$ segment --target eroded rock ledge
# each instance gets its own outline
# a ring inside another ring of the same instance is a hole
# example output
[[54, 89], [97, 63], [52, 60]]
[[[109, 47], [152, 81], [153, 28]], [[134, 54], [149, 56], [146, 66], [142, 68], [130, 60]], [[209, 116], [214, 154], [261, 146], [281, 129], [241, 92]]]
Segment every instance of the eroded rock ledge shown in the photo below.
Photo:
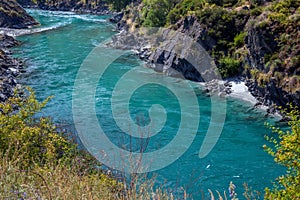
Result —
[[20, 88], [20, 86], [18, 83], [17, 77], [24, 71], [23, 64], [21, 60], [17, 59], [11, 57], [11, 52], [9, 48], [19, 45], [19, 42], [17, 41], [12, 37], [5, 35], [1, 35], [0, 33], [0, 102], [2, 102], [6, 100], [14, 95], [14, 89], [16, 88]]
[[21, 29], [28, 28], [39, 24], [34, 18], [27, 14], [27, 13], [16, 1], [12, 0], [7, 0], [3, 1], [0, 1], [0, 27], [10, 28]]

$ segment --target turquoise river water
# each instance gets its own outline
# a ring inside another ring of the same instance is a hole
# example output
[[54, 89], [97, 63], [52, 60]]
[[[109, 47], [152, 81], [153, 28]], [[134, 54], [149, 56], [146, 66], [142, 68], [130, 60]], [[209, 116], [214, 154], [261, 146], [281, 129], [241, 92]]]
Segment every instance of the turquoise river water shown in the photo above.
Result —
[[[233, 98], [228, 98], [225, 124], [221, 136], [212, 151], [204, 158], [200, 159], [198, 153], [210, 121], [210, 98], [198, 91], [197, 99], [200, 106], [200, 118], [199, 127], [193, 142], [186, 152], [171, 165], [151, 173], [156, 175], [156, 185], [168, 188], [180, 197], [183, 186], [194, 199], [202, 199], [202, 195], [208, 196], [208, 189], [223, 191], [227, 190], [229, 182], [233, 181], [237, 188], [238, 197], [243, 200], [243, 183], [247, 183], [252, 188], [262, 192], [266, 186], [272, 186], [271, 181], [283, 173], [283, 169], [273, 162], [273, 158], [263, 151], [262, 145], [266, 143], [264, 135], [270, 132], [264, 126], [264, 122], [273, 119], [265, 118], [263, 111], [252, 109], [252, 104]], [[40, 30], [46, 30], [34, 34], [19, 36], [18, 38], [23, 44], [15, 49], [16, 55], [26, 60], [27, 71], [22, 80], [23, 84], [33, 87], [40, 101], [53, 94], [54, 97], [43, 111], [45, 115], [51, 116], [57, 122], [72, 125], [73, 121], [72, 112], [72, 94], [76, 75], [83, 61], [96, 46], [114, 34], [113, 25], [108, 22], [104, 16], [81, 15], [65, 12], [52, 12], [33, 10], [29, 10], [30, 14], [36, 18], [41, 24]], [[95, 99], [96, 104], [95, 109], [101, 126], [110, 139], [117, 143], [119, 135], [123, 135], [113, 119], [110, 98], [117, 80], [130, 69], [135, 68], [138, 74], [145, 75], [158, 80], [162, 80], [167, 84], [177, 84], [179, 90], [184, 90], [180, 85], [181, 80], [164, 76], [144, 67], [143, 63], [135, 55], [127, 54], [115, 60], [104, 74], [97, 88]], [[170, 142], [175, 135], [180, 121], [180, 111], [178, 99], [164, 86], [153, 84], [138, 89], [132, 96], [130, 103], [131, 117], [142, 116], [145, 123], [149, 123], [149, 116], [147, 110], [153, 104], [161, 104], [168, 112], [166, 124], [159, 134], [151, 138], [147, 147], [148, 151], [154, 151]], [[106, 55], [102, 55], [104, 59], [114, 54], [108, 50]], [[190, 83], [197, 89], [197, 83]], [[125, 122], [130, 119], [123, 119]]]

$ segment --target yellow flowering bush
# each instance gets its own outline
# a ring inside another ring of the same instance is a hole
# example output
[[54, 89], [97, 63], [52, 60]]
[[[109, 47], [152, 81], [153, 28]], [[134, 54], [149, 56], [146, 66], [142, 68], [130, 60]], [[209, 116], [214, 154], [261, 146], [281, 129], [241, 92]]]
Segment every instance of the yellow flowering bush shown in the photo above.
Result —
[[8, 153], [23, 152], [27, 152], [23, 159], [23, 163], [24, 167], [27, 167], [33, 163], [40, 165], [48, 161], [54, 162], [60, 159], [69, 158], [72, 153], [76, 150], [76, 145], [70, 142], [56, 131], [56, 127], [54, 126], [49, 118], [39, 117], [35, 116], [46, 104], [51, 98], [47, 98], [44, 102], [41, 103], [36, 100], [35, 95], [32, 89], [28, 88], [29, 94], [27, 97], [21, 97], [17, 95], [6, 102], [0, 104], [0, 149], [3, 153], [10, 152]]
[[290, 121], [288, 122], [289, 130], [282, 130], [276, 127], [268, 125], [272, 130], [273, 132], [278, 134], [278, 138], [270, 137], [267, 136], [267, 140], [274, 144], [273, 148], [264, 145], [265, 150], [274, 157], [274, 161], [286, 167], [286, 174], [278, 177], [274, 188], [271, 191], [268, 187], [266, 190], [265, 199], [274, 199], [291, 200], [300, 199], [300, 113], [298, 109], [291, 107], [291, 111], [284, 113], [289, 117]]

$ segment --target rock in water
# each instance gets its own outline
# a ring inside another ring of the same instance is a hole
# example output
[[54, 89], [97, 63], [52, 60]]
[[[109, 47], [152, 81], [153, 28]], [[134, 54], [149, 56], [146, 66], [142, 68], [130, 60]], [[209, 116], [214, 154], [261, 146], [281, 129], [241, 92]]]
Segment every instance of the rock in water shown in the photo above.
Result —
[[0, 0], [0, 27], [11, 28], [19, 29], [28, 28], [39, 24], [34, 18], [27, 14], [27, 12], [14, 0]]

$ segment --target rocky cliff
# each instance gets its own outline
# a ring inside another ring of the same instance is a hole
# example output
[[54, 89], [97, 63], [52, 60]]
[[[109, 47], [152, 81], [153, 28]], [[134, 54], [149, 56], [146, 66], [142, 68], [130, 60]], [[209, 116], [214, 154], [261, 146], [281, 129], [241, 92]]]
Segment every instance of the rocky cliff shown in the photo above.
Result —
[[[299, 107], [300, 109], [300, 81], [299, 77], [300, 73], [299, 58], [300, 49], [299, 38], [299, 24], [295, 23], [293, 31], [298, 32], [298, 36], [288, 38], [288, 36], [283, 33], [273, 32], [273, 34], [268, 31], [263, 27], [250, 21], [251, 25], [247, 29], [247, 36], [245, 39], [246, 46], [249, 52], [246, 57], [247, 63], [250, 67], [247, 71], [251, 72], [246, 74], [247, 78], [247, 85], [252, 94], [263, 104], [269, 106], [280, 106], [284, 107], [290, 103]], [[284, 43], [280, 49], [278, 42], [280, 37], [287, 37], [285, 44]], [[269, 28], [274, 30], [283, 28], [273, 23]], [[291, 40], [295, 40], [297, 44], [288, 44]], [[280, 30], [280, 32], [287, 31], [285, 30]], [[285, 50], [290, 48], [293, 50]], [[271, 56], [276, 58], [268, 58]]]
[[31, 16], [27, 14], [25, 10], [14, 0], [1, 0], [0, 3], [0, 27], [10, 28], [14, 28], [19, 29], [28, 28], [39, 24], [38, 22], [34, 20]]
[[17, 41], [12, 37], [5, 35], [1, 35], [0, 33], [0, 101], [4, 101], [6, 100], [14, 94], [14, 89], [19, 87], [21, 85], [18, 85], [17, 76], [24, 70], [23, 67], [23, 63], [19, 60], [11, 57], [11, 53], [9, 49], [10, 48], [20, 44], [19, 43], [18, 41]]
[[[171, 30], [177, 31], [184, 34], [200, 44], [211, 56], [214, 60], [220, 73], [225, 76], [237, 76], [245, 80], [252, 94], [263, 104], [271, 107], [278, 106], [285, 106], [289, 103], [300, 107], [300, 45], [299, 41], [300, 33], [300, 22], [299, 18], [300, 14], [299, 1], [291, 0], [278, 3], [261, 2], [261, 5], [245, 5], [234, 7], [226, 8], [218, 6], [209, 6], [193, 13], [197, 15], [188, 15], [181, 19], [169, 27], [169, 31], [165, 30], [164, 36], [167, 42], [161, 42], [159, 47], [143, 42], [133, 42], [133, 49], [137, 50], [141, 58], [149, 61], [148, 66], [159, 72], [172, 76], [182, 76], [187, 79], [195, 81], [204, 81], [203, 76], [199, 71], [203, 70], [201, 65], [194, 65], [187, 60], [188, 54], [176, 53], [173, 51], [176, 44], [181, 42], [176, 34], [172, 36], [170, 34]], [[120, 48], [120, 39], [127, 45], [129, 40], [125, 35], [136, 27], [139, 27], [143, 17], [140, 12], [133, 9], [126, 12], [124, 17], [117, 25], [117, 30], [122, 30], [122, 34], [114, 41]], [[182, 44], [183, 52], [188, 52], [190, 47]], [[140, 39], [133, 39], [131, 34], [131, 40], [138, 41], [142, 41], [141, 36], [136, 36]]]

